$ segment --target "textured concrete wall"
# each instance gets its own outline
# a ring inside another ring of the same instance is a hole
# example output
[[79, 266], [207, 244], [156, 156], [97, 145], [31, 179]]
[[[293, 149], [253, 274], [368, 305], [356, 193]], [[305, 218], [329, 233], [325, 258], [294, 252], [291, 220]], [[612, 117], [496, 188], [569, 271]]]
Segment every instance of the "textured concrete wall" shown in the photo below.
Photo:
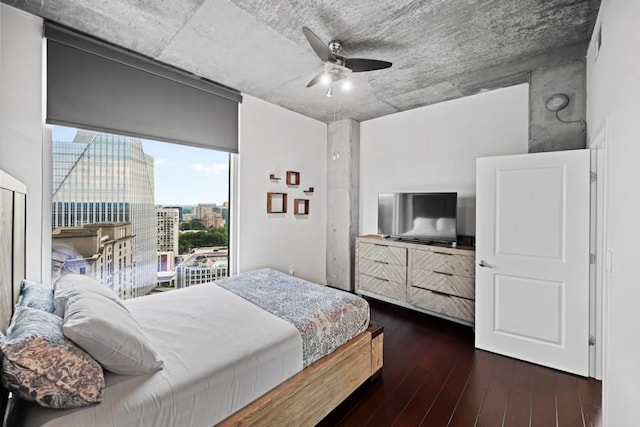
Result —
[[360, 151], [360, 123], [351, 119], [346, 119], [328, 124], [327, 165], [327, 211], [326, 276], [328, 285], [334, 287], [345, 290], [353, 290], [355, 248], [354, 243], [359, 227], [359, 173]]
[[[586, 114], [586, 65], [584, 60], [577, 60], [570, 63], [553, 67], [544, 67], [532, 71], [530, 85], [530, 129], [529, 152], [555, 151], [560, 150], [581, 149], [586, 147], [586, 137], [584, 121]], [[545, 106], [546, 102], [550, 96], [557, 93], [564, 93], [569, 97], [570, 101], [567, 107], [557, 113], [563, 121], [576, 121], [573, 123], [563, 123], [558, 120], [555, 113], [547, 110]]]

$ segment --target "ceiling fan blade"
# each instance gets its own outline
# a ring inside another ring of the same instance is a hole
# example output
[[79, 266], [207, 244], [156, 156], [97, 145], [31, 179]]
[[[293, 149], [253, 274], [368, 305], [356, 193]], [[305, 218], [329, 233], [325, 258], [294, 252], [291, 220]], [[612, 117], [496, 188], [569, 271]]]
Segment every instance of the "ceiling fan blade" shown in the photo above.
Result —
[[370, 71], [388, 68], [392, 66], [391, 62], [379, 60], [370, 59], [354, 58], [344, 58], [344, 66], [350, 69], [354, 72], [361, 72]]
[[306, 87], [311, 87], [315, 85], [320, 82], [324, 74], [324, 71], [322, 71], [317, 75], [310, 81], [309, 82]]
[[336, 58], [334, 54], [330, 51], [327, 45], [314, 33], [307, 27], [303, 27], [302, 29], [305, 36], [307, 40], [312, 48], [322, 61], [328, 61], [335, 62]]

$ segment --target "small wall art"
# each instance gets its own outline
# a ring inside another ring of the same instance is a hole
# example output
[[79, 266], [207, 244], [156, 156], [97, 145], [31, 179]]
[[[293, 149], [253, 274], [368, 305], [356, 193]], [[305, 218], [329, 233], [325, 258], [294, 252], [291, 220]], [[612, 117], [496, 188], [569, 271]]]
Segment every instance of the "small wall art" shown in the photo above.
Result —
[[308, 215], [309, 213], [309, 203], [310, 205], [309, 199], [300, 199], [296, 198], [295, 200], [294, 198], [294, 215]]
[[271, 192], [267, 192], [267, 213], [287, 213], [287, 193]]
[[300, 185], [300, 174], [299, 172], [291, 171], [287, 171], [286, 174], [286, 184], [291, 186], [295, 186]]

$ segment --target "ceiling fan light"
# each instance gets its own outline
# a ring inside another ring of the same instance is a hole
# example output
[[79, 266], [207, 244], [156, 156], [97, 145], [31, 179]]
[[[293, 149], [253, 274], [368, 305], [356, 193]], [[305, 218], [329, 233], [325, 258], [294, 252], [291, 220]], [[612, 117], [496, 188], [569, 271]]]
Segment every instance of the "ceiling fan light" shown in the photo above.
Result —
[[325, 72], [322, 76], [320, 80], [320, 83], [325, 86], [331, 85], [330, 84], [332, 80], [328, 73]]
[[344, 92], [350, 92], [353, 86], [351, 81], [347, 79], [345, 79], [342, 83], [341, 85]]
[[326, 93], [327, 98], [328, 97], [332, 97], [333, 95], [333, 85], [330, 85]]

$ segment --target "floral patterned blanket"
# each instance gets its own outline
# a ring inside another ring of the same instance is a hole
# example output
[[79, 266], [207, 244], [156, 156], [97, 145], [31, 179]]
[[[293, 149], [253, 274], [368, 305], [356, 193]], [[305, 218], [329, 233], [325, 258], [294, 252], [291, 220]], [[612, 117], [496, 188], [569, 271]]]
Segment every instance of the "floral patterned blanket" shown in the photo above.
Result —
[[303, 343], [303, 363], [305, 367], [333, 351], [349, 340], [367, 329], [370, 315], [368, 303], [363, 299], [347, 292], [316, 284], [270, 269], [258, 269], [215, 281], [216, 284], [295, 326], [301, 334]]

